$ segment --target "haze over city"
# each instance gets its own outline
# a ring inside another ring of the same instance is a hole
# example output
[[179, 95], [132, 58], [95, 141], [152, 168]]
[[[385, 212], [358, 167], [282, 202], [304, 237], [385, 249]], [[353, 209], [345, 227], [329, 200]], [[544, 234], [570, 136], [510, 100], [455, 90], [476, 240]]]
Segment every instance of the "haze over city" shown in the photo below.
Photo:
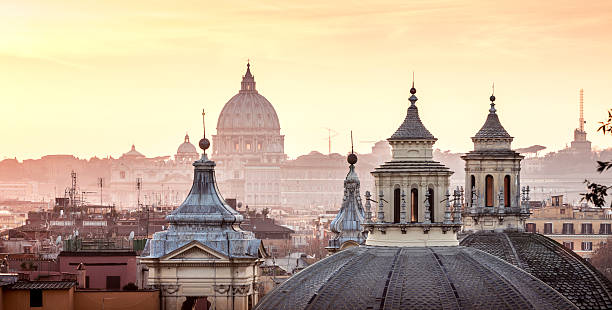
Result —
[[49, 154], [73, 154], [81, 158], [119, 156], [133, 144], [146, 156], [170, 155], [186, 132], [199, 139], [201, 135], [201, 108], [206, 108], [210, 134], [222, 107], [237, 90], [248, 58], [260, 92], [274, 105], [281, 121], [281, 133], [286, 136], [285, 151], [292, 158], [315, 149], [327, 154], [327, 127], [339, 132], [332, 142], [332, 152], [346, 153], [350, 148], [349, 131], [353, 129], [357, 152], [368, 152], [372, 143], [359, 143], [389, 138], [405, 115], [414, 70], [421, 118], [438, 139], [435, 147], [464, 153], [472, 148], [470, 138], [480, 127], [487, 111], [493, 81], [502, 123], [515, 138], [513, 147], [543, 144], [551, 151], [564, 148], [577, 124], [579, 88], [585, 89], [585, 130], [596, 149], [609, 147], [608, 138], [595, 133], [608, 108], [612, 46], [612, 3], [604, 1], [584, 3], [580, 1], [533, 2], [529, 1], [479, 1], [343, 2], [311, 1], [299, 3], [282, 1], [255, 2], [163, 1], [98, 2], [66, 1], [3, 1], [0, 5], [0, 66], [4, 69], [0, 79], [0, 127], [3, 143], [0, 158], [34, 159]]

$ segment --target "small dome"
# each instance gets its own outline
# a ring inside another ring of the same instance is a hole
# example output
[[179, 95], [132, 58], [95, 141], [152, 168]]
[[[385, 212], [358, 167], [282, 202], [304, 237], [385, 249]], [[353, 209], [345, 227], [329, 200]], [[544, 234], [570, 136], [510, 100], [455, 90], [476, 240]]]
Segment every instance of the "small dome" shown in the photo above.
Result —
[[361, 246], [347, 249], [322, 260], [301, 271], [283, 283], [261, 300], [256, 309], [476, 309], [480, 308], [495, 309], [576, 309], [572, 303], [556, 291], [538, 279], [498, 258], [478, 250], [459, 246], [449, 247], [403, 247]]
[[142, 153], [138, 152], [135, 148], [135, 147], [134, 143], [131, 147], [130, 151], [129, 151], [125, 153], [120, 157], [124, 158], [143, 158], [145, 157]]
[[258, 93], [255, 87], [254, 76], [250, 73], [250, 66], [243, 77], [241, 90], [226, 103], [221, 112], [218, 119], [217, 126], [218, 134], [235, 129], [255, 130], [259, 129], [280, 130], [280, 123], [276, 111], [270, 102], [263, 96]]
[[188, 134], [187, 136], [186, 134], [184, 142], [178, 147], [177, 154], [180, 155], [190, 155], [195, 154], [197, 155], [198, 153], [195, 146], [194, 145], [190, 143]]

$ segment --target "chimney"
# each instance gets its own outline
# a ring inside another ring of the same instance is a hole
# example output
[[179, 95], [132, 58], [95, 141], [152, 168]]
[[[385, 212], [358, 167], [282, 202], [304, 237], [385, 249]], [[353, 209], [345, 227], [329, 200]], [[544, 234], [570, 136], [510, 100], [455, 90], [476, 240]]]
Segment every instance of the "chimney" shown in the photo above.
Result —
[[86, 288], [86, 270], [83, 263], [80, 263], [77, 268], [77, 278], [78, 288]]

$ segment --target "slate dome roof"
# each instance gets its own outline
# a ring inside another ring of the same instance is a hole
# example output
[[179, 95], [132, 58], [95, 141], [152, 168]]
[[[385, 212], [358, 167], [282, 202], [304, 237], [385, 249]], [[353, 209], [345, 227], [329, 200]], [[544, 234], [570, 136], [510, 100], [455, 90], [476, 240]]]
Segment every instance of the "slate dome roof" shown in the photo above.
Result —
[[482, 139], [493, 138], [510, 139], [512, 138], [501, 124], [495, 108], [495, 97], [491, 95], [491, 107], [489, 113], [485, 122], [481, 128], [476, 134], [473, 138]]
[[423, 124], [420, 118], [418, 113], [418, 109], [415, 104], [418, 99], [415, 95], [416, 90], [413, 86], [411, 89], [411, 96], [408, 100], [412, 103], [407, 110], [406, 116], [403, 122], [400, 126], [396, 131], [388, 140], [392, 141], [395, 140], [437, 140], [428, 130]]
[[579, 256], [548, 237], [539, 234], [520, 232], [478, 232], [466, 236], [461, 242], [461, 245], [478, 249], [484, 251], [502, 259], [526, 271], [544, 282], [563, 295], [581, 309], [612, 309], [612, 283], [591, 265]]
[[477, 249], [459, 246], [449, 247], [384, 247], [362, 246], [348, 249], [335, 254], [316, 263], [301, 271], [283, 283], [261, 300], [255, 309], [478, 309], [577, 309], [570, 301], [538, 279], [504, 261]]
[[250, 73], [250, 64], [247, 64], [247, 69], [246, 73], [243, 77], [241, 85], [241, 90], [226, 103], [221, 112], [218, 119], [217, 126], [218, 133], [225, 130], [240, 129], [263, 129], [280, 130], [280, 123], [276, 111], [270, 102], [263, 96], [258, 93], [255, 86], [254, 76]]

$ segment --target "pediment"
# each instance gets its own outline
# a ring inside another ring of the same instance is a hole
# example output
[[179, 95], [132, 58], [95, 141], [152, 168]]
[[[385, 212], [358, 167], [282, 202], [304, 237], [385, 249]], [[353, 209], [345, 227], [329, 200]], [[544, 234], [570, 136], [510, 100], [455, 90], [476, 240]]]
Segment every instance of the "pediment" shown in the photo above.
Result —
[[225, 256], [219, 253], [197, 241], [193, 241], [169, 253], [162, 258], [164, 260], [212, 260], [225, 259]]

